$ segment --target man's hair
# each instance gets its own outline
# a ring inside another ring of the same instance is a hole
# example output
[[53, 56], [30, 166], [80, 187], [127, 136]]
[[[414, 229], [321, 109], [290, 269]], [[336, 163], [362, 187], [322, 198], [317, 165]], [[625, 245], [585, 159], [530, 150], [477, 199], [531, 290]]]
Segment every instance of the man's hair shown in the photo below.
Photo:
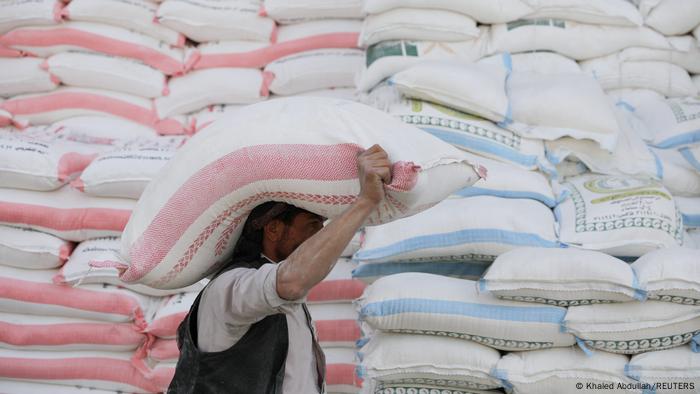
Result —
[[264, 226], [272, 220], [281, 220], [285, 225], [290, 225], [298, 214], [308, 211], [290, 204], [272, 201], [270, 201], [257, 206], [252, 210], [248, 217], [244, 226], [240, 237], [234, 249], [233, 254], [228, 263], [224, 265], [224, 271], [236, 265], [243, 263], [250, 263], [259, 261], [262, 250], [262, 246]]

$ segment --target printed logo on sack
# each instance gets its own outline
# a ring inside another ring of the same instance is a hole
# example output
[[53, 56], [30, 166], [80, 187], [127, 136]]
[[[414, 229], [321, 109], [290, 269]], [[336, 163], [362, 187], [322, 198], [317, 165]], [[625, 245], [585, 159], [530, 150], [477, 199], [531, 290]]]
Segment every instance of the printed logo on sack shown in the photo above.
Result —
[[612, 194], [605, 197], [591, 200], [591, 204], [596, 204], [608, 202], [634, 196], [656, 196], [671, 200], [671, 196], [657, 189], [661, 188], [662, 184], [658, 181], [651, 179], [629, 178], [608, 177], [590, 180], [584, 183], [584, 187], [589, 191], [600, 194]]

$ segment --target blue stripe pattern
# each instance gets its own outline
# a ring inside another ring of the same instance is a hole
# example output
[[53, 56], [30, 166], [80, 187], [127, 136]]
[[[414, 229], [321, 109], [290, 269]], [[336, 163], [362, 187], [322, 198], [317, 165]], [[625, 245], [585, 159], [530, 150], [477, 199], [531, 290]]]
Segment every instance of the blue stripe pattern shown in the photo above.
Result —
[[684, 214], [682, 212], [682, 217], [683, 225], [686, 227], [700, 227], [700, 215], [694, 214], [696, 215]]
[[366, 264], [362, 264], [351, 273], [354, 278], [380, 277], [399, 273], [412, 272], [426, 273], [454, 277], [481, 277], [486, 270], [490, 266], [491, 262], [476, 261], [474, 262], [439, 262], [397, 262]]
[[656, 171], [656, 175], [658, 179], [663, 179], [664, 175], [664, 170], [662, 161], [660, 159], [654, 150], [650, 149], [649, 150], [655, 159]]
[[538, 160], [537, 156], [522, 154], [513, 149], [509, 148], [505, 145], [490, 141], [464, 133], [449, 131], [439, 128], [418, 126], [423, 130], [444, 141], [453, 145], [467, 149], [490, 154], [520, 165], [529, 167], [533, 167], [537, 166]]
[[535, 234], [493, 229], [467, 229], [449, 233], [433, 234], [406, 239], [386, 246], [357, 252], [353, 257], [354, 260], [369, 261], [387, 258], [405, 253], [423, 249], [427, 249], [473, 243], [492, 243], [525, 246], [534, 246], [552, 248], [563, 247], [559, 242], [546, 240]]
[[453, 301], [413, 298], [403, 298], [372, 303], [365, 305], [360, 312], [361, 318], [372, 317], [381, 317], [407, 313], [421, 313], [463, 316], [484, 319], [504, 321], [547, 323], [561, 325], [564, 319], [567, 309], [560, 307], [538, 306], [522, 307], [508, 306], [493, 304], [482, 304]]
[[695, 143], [700, 142], [700, 130], [697, 130], [685, 133], [669, 138], [658, 143], [653, 145], [654, 146], [661, 149], [667, 149], [674, 148]]
[[695, 170], [700, 171], [700, 163], [690, 150], [689, 148], [683, 148], [679, 150], [682, 156], [692, 165]]
[[504, 120], [498, 123], [499, 126], [504, 127], [508, 125], [513, 122], [512, 117], [512, 102], [510, 98], [510, 92], [508, 86], [509, 82], [512, 72], [512, 59], [510, 53], [505, 52], [502, 57], [504, 65], [507, 71], [505, 82], [505, 92], [507, 99], [507, 108]]
[[512, 191], [489, 189], [477, 187], [469, 187], [458, 191], [454, 194], [464, 197], [483, 196], [494, 196], [503, 198], [520, 199], [530, 199], [539, 201], [551, 208], [557, 205], [557, 201], [553, 198], [539, 193], [524, 191]]

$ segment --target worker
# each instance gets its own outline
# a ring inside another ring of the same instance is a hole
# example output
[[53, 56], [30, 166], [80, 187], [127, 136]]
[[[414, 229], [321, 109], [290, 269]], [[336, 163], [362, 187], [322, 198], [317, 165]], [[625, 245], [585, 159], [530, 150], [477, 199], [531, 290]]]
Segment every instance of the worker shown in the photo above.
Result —
[[386, 153], [380, 146], [375, 145], [358, 155], [357, 165], [361, 191], [353, 204], [324, 227], [324, 217], [285, 203], [269, 202], [256, 207], [249, 216], [229, 264], [222, 269], [199, 295], [178, 330], [178, 344], [180, 354], [174, 378], [168, 390], [169, 394], [206, 394], [210, 393], [243, 394], [308, 394], [325, 392], [325, 358], [318, 344], [305, 299], [310, 289], [326, 277], [354, 235], [384, 198], [384, 184], [391, 182], [390, 162]]

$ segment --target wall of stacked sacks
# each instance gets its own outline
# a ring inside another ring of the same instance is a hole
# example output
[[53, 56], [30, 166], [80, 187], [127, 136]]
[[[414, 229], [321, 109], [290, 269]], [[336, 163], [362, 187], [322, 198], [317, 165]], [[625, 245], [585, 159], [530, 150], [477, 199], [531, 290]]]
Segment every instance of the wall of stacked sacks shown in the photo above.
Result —
[[[0, 0], [0, 385], [0, 393], [161, 392], [167, 388], [178, 356], [174, 332], [206, 280], [182, 289], [164, 290], [122, 282], [113, 263], [123, 261], [121, 235], [140, 196], [169, 160], [198, 131], [257, 102], [285, 96], [316, 96], [365, 102], [460, 149], [489, 170], [488, 177], [422, 213], [390, 223], [365, 228], [353, 241], [328, 278], [309, 293], [308, 301], [327, 360], [327, 390], [332, 393], [575, 393], [578, 385], [613, 385], [612, 393], [688, 393], [700, 391], [700, 271], [700, 2], [693, 0], [336, 0], [332, 1], [248, 0]], [[641, 383], [664, 383], [652, 391]]]

